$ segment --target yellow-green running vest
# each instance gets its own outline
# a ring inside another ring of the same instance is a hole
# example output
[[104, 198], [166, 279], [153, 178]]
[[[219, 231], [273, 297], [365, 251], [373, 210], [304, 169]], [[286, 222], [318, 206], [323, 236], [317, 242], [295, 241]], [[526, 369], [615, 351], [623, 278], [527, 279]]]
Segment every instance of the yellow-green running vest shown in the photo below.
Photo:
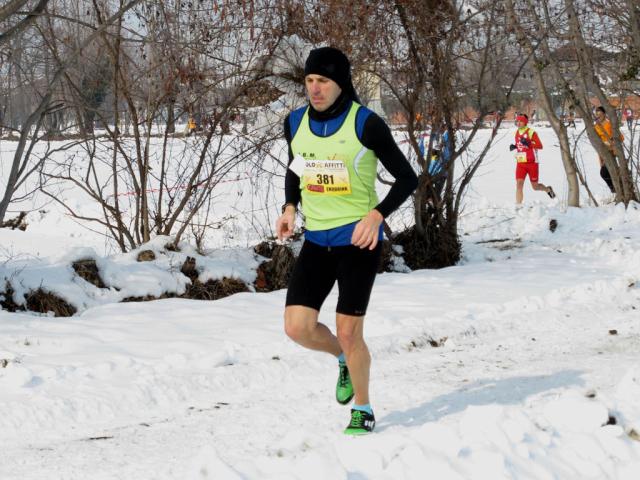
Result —
[[356, 134], [356, 115], [360, 105], [353, 101], [350, 109], [341, 127], [333, 134], [327, 137], [319, 137], [312, 132], [309, 125], [309, 108], [305, 111], [300, 125], [291, 142], [292, 153], [303, 157], [305, 161], [305, 168], [300, 180], [302, 211], [306, 220], [306, 229], [313, 231], [330, 229], [358, 221], [379, 203], [375, 187], [378, 160], [373, 151], [363, 146]]

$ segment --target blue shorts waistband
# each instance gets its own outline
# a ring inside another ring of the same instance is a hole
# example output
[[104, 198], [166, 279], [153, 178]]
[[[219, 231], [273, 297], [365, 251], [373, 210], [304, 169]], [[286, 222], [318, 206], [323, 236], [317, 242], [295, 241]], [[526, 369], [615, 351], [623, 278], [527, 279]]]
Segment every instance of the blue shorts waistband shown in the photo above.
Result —
[[[358, 222], [354, 222], [349, 224], [326, 230], [321, 230], [313, 231], [307, 230], [305, 233], [305, 239], [321, 246], [328, 247], [346, 246], [351, 245], [351, 240], [355, 227]], [[382, 241], [384, 237], [383, 225], [380, 225], [379, 232], [379, 241]]]

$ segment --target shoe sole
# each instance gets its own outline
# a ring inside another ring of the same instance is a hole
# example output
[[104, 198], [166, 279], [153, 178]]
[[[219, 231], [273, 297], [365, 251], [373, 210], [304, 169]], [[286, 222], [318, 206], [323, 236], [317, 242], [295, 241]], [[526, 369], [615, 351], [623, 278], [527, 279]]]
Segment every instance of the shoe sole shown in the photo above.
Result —
[[343, 433], [346, 435], [355, 436], [359, 436], [368, 435], [373, 433], [373, 431], [365, 431], [367, 430], [359, 431], [351, 431], [345, 430]]
[[350, 403], [354, 396], [354, 394], [352, 394], [348, 399], [341, 401], [336, 397], [336, 401], [341, 405], [346, 405]]

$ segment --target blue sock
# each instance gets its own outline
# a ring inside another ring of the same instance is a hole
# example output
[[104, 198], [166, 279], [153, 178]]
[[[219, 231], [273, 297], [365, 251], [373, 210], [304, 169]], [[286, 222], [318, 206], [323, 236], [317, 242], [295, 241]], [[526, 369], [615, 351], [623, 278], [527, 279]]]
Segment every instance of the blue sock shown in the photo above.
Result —
[[344, 364], [346, 361], [345, 356], [343, 351], [338, 357], [339, 362]]
[[364, 405], [359, 405], [353, 404], [352, 409], [366, 412], [372, 415], [373, 415], [373, 412], [370, 404], [369, 403]]

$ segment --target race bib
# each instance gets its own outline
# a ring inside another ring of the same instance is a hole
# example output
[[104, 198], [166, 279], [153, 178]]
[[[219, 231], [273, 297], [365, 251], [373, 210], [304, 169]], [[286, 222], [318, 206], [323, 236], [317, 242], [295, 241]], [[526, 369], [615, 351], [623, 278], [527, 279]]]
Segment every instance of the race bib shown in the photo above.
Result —
[[525, 152], [516, 152], [515, 156], [518, 163], [526, 163], [527, 161], [527, 153]]
[[305, 160], [303, 179], [304, 189], [309, 192], [318, 194], [329, 195], [346, 195], [351, 193], [351, 187], [348, 169], [342, 160]]

